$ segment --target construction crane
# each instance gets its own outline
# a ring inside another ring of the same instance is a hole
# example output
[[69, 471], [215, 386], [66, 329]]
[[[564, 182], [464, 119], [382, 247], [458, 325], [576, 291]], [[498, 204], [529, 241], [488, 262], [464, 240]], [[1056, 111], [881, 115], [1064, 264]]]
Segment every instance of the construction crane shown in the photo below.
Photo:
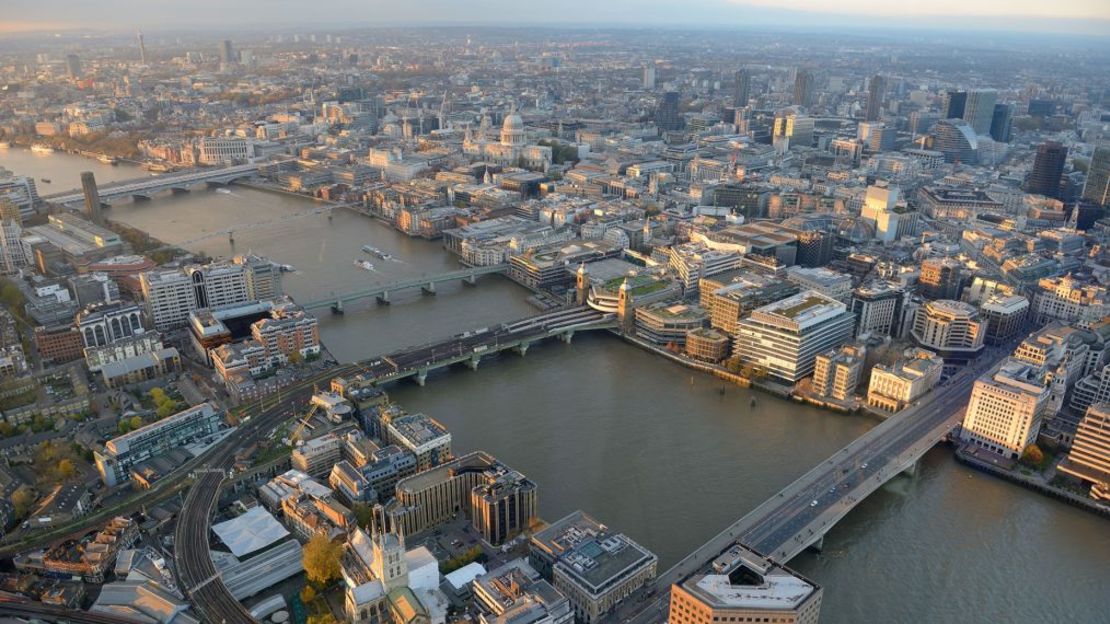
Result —
[[[305, 428], [310, 426], [310, 422], [320, 407], [320, 404], [310, 402], [310, 406], [308, 412], [303, 418], [298, 418], [298, 425], [289, 438], [289, 443], [291, 446], [302, 439], [301, 437]], [[313, 386], [313, 397], [318, 393], [318, 387], [316, 383]]]

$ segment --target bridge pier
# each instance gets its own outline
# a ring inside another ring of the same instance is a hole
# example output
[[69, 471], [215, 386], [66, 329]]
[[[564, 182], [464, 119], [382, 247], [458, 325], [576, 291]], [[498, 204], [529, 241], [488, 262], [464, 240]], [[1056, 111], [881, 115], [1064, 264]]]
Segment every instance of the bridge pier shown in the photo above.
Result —
[[221, 188], [227, 186], [225, 182], [214, 180], [205, 181], [208, 188]]
[[421, 290], [423, 294], [428, 295], [435, 295], [436, 291], [435, 282], [430, 280], [426, 285], [421, 286]]
[[574, 334], [574, 330], [568, 330], [560, 335], [560, 339], [567, 344], [571, 344]]
[[462, 283], [467, 286], [477, 286], [477, 277], [474, 275], [470, 275], [462, 280]]
[[902, 470], [900, 474], [910, 477], [916, 476], [917, 469], [919, 461], [920, 460], [916, 460], [908, 466]]
[[184, 187], [171, 187], [172, 194], [180, 194], [189, 193], [191, 189]]
[[481, 356], [477, 354], [471, 356], [467, 362], [467, 366], [472, 370], [477, 370], [480, 362]]
[[137, 203], [140, 202], [150, 201], [152, 199], [150, 195], [138, 193], [134, 193], [130, 196], [132, 196], [133, 201]]
[[530, 342], [526, 341], [523, 341], [517, 345], [514, 349], [519, 355], [523, 357], [527, 351], [530, 346]]
[[379, 304], [386, 305], [390, 305], [390, 296], [388, 291], [385, 291], [380, 294], [376, 296], [376, 300]]
[[333, 314], [340, 315], [344, 315], [343, 302], [341, 299], [338, 299], [332, 304], [331, 309]]
[[817, 539], [817, 540], [805, 547], [809, 550], [813, 552], [819, 553], [823, 551], [823, 542], [825, 535], [821, 534]]
[[419, 386], [424, 387], [426, 384], [428, 369], [418, 369], [414, 377], [414, 379]]

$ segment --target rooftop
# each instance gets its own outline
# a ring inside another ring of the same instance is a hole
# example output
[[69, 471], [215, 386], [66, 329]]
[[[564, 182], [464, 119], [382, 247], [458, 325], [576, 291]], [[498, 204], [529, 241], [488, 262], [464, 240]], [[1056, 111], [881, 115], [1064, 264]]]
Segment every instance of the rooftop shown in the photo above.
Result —
[[556, 567], [584, 589], [596, 595], [604, 592], [612, 581], [624, 576], [630, 571], [655, 562], [657, 556], [622, 534], [609, 532], [607, 527], [582, 511], [576, 511], [533, 535], [533, 545], [547, 552], [556, 559]]
[[684, 582], [682, 587], [708, 604], [716, 608], [778, 610], [788, 611], [795, 610], [818, 589], [817, 585], [784, 567], [738, 544], [714, 562], [715, 573], [697, 575]]
[[212, 530], [237, 558], [241, 558], [246, 555], [261, 550], [285, 538], [290, 533], [266, 510], [260, 506], [256, 506], [236, 518], [213, 525]]
[[423, 414], [411, 414], [394, 420], [388, 425], [392, 431], [414, 447], [431, 443], [445, 438], [450, 438], [450, 434], [446, 428], [437, 421]]

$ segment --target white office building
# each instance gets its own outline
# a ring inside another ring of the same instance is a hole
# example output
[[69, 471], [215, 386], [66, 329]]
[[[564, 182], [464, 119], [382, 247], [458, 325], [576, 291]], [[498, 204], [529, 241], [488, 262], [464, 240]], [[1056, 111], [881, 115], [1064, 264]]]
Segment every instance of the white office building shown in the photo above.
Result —
[[1035, 441], [1040, 429], [1043, 410], [1049, 396], [1049, 390], [1042, 367], [1009, 358], [999, 364], [975, 382], [963, 424], [961, 439], [966, 442], [1010, 458], [1019, 458], [1026, 447]]
[[751, 315], [738, 323], [736, 350], [743, 362], [755, 366], [784, 381], [794, 383], [813, 372], [817, 355], [851, 340], [854, 328], [854, 318], [843, 303], [813, 290], [808, 290], [755, 310]]

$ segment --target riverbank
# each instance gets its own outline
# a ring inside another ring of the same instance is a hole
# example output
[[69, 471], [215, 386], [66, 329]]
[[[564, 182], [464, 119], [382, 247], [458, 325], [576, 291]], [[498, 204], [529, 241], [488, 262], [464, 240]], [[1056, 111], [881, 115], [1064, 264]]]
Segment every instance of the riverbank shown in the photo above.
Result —
[[342, 203], [284, 189], [274, 184], [253, 179], [246, 181], [241, 180], [232, 182], [232, 186], [238, 186], [264, 192], [277, 194], [312, 201], [316, 203], [334, 207], [347, 207], [347, 204]]
[[997, 464], [977, 454], [975, 449], [969, 450], [965, 447], [958, 447], [955, 452], [955, 457], [958, 462], [981, 471], [1022, 486], [1068, 504], [1105, 517], [1110, 518], [1110, 506], [1101, 504], [1091, 499], [1052, 485], [1032, 475], [1025, 475]]
[[653, 353], [659, 355], [688, 368], [705, 372], [745, 388], [752, 388], [752, 381], [742, 376], [728, 371], [722, 367], [688, 358], [668, 351], [654, 344], [631, 335], [624, 334], [615, 329], [609, 331], [628, 342]]
[[13, 146], [28, 147], [34, 144], [45, 144], [56, 150], [83, 157], [93, 159], [102, 154], [114, 158], [136, 162], [141, 155], [137, 147], [138, 139], [137, 135], [127, 135], [120, 137], [96, 136], [89, 140], [80, 140], [66, 136], [58, 136], [46, 137], [34, 135], [16, 135], [4, 138]]

